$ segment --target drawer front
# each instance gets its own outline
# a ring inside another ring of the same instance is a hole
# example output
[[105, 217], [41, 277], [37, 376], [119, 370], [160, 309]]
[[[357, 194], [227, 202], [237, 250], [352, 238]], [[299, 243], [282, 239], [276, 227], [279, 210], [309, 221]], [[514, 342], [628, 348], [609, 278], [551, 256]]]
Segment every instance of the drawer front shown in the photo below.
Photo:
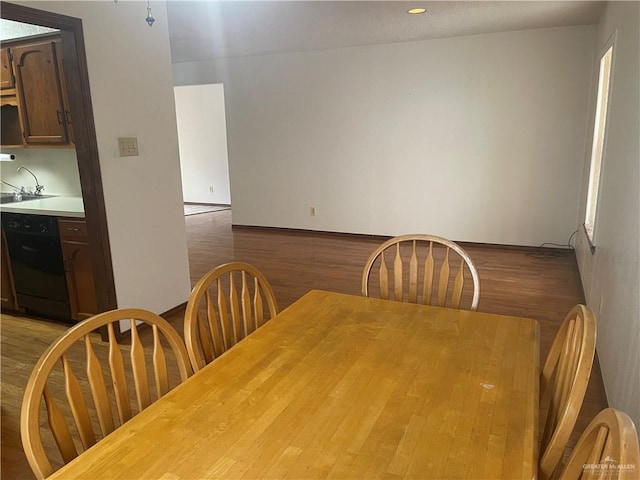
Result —
[[84, 220], [72, 219], [58, 219], [59, 234], [62, 241], [63, 240], [88, 241], [86, 223]]

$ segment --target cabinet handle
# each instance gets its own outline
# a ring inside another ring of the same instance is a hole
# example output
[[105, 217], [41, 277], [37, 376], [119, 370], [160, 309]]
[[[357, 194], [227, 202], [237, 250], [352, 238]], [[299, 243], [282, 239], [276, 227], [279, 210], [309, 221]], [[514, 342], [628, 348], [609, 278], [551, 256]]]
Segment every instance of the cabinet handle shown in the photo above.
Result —
[[71, 125], [72, 124], [71, 119], [71, 115], [69, 111], [67, 110], [65, 110], [65, 116], [67, 124]]
[[70, 231], [75, 232], [79, 232], [80, 230], [81, 229], [77, 228], [68, 227], [67, 230]]
[[56, 111], [58, 123], [61, 125], [65, 124], [64, 123], [64, 117], [62, 112], [58, 110]]

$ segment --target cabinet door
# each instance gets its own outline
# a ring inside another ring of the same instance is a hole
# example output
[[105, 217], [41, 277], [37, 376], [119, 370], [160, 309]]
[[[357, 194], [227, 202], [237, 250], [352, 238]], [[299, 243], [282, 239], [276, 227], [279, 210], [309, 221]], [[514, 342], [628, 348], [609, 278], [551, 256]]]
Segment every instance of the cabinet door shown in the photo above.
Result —
[[0, 304], [2, 309], [17, 310], [17, 304], [14, 284], [11, 270], [11, 266], [6, 245], [4, 230], [1, 233], [0, 250], [1, 258], [0, 271], [1, 269], [0, 286]]
[[11, 63], [10, 58], [10, 50], [7, 48], [2, 48], [0, 51], [1, 66], [0, 81], [0, 89], [11, 89], [15, 87], [15, 80]]
[[23, 133], [26, 144], [65, 144], [69, 142], [66, 120], [67, 112], [65, 108], [59, 58], [59, 41], [50, 40], [39, 43], [12, 48], [13, 62], [15, 72], [16, 86], [22, 114]]
[[97, 302], [90, 247], [88, 243], [62, 240], [62, 249], [65, 262], [66, 277], [71, 309], [71, 315], [74, 320], [83, 320], [98, 313]]

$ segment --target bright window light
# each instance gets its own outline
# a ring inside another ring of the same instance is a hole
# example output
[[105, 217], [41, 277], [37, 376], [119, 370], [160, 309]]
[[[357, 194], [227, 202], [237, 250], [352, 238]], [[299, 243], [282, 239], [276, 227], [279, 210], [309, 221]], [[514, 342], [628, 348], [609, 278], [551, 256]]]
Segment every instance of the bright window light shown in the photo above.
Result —
[[595, 246], [595, 227], [598, 198], [601, 175], [601, 170], [605, 135], [611, 71], [612, 62], [613, 46], [611, 46], [602, 57], [600, 63], [599, 78], [595, 119], [590, 165], [589, 182], [588, 187], [586, 209], [584, 225], [591, 246]]

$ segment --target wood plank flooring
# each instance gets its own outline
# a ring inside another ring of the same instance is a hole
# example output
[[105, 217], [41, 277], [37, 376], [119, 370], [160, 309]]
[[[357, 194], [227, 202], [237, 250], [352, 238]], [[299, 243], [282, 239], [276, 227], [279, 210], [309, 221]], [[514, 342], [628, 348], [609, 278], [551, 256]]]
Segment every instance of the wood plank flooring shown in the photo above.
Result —
[[[215, 265], [235, 260], [252, 263], [265, 274], [273, 286], [280, 308], [285, 308], [310, 289], [322, 289], [359, 295], [362, 268], [370, 252], [383, 241], [379, 238], [263, 229], [231, 228], [231, 210], [185, 216], [188, 238], [190, 267], [192, 284]], [[533, 249], [514, 249], [470, 244], [464, 246], [476, 265], [481, 279], [481, 295], [479, 311], [536, 318], [540, 323], [541, 337], [541, 359], [545, 358], [560, 323], [573, 305], [584, 301], [575, 259], [571, 252], [547, 251], [542, 253]], [[34, 478], [22, 451], [19, 430], [19, 420], [23, 389], [35, 363], [42, 352], [66, 327], [61, 324], [2, 314], [1, 329], [2, 457], [1, 474], [4, 479]], [[596, 362], [571, 445], [597, 412], [606, 407], [606, 400], [599, 366]], [[181, 312], [168, 316], [174, 326], [182, 333]]]

